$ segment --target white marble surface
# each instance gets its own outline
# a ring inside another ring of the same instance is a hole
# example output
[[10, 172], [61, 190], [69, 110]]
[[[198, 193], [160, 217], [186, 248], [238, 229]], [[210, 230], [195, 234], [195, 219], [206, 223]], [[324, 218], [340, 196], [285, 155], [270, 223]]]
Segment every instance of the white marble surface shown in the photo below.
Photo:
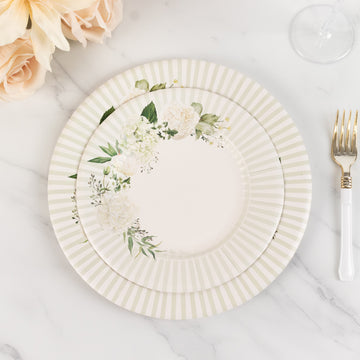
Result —
[[[360, 34], [357, 27], [357, 40], [353, 51], [347, 58], [333, 65], [323, 66], [306, 62], [293, 53], [288, 40], [288, 24], [295, 12], [314, 1], [256, 0], [196, 0], [126, 0], [124, 21], [105, 45], [91, 45], [85, 49], [73, 43], [71, 53], [57, 52], [53, 64], [53, 74], [48, 74], [46, 84], [36, 95], [23, 102], [0, 105], [1, 128], [0, 135], [0, 219], [0, 360], [157, 359], [175, 360], [220, 359], [360, 359], [360, 222], [360, 164], [354, 167], [354, 243], [357, 272], [355, 281], [346, 284], [337, 280], [339, 225], [337, 210], [339, 173], [329, 157], [329, 138], [336, 108], [360, 108]], [[174, 57], [184, 57], [206, 59], [238, 69], [260, 82], [282, 102], [299, 128], [309, 152], [313, 174], [313, 206], [307, 231], [300, 247], [291, 263], [277, 280], [256, 298], [239, 308], [208, 319], [175, 322], [154, 320], [127, 312], [106, 301], [90, 289], [74, 272], [60, 250], [50, 224], [46, 196], [47, 174], [50, 157], [58, 135], [71, 113], [87, 95], [108, 78], [130, 67], [152, 60]], [[355, 25], [360, 22], [360, 3], [356, 0], [343, 2]]]

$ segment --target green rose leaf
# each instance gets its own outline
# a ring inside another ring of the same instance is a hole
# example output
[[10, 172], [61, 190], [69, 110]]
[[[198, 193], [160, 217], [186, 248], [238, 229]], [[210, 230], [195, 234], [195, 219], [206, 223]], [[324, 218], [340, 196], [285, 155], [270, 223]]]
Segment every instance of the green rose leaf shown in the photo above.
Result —
[[130, 184], [131, 178], [129, 177], [127, 178], [126, 179], [121, 181], [122, 184], [126, 184], [124, 183], [129, 184]]
[[151, 92], [158, 90], [165, 89], [166, 87], [166, 83], [158, 83], [160, 84], [156, 84], [150, 89], [150, 93]]
[[197, 103], [193, 102], [191, 105], [198, 114], [201, 115], [201, 114], [203, 110], [203, 106], [199, 103]]
[[218, 116], [214, 114], [205, 114], [201, 116], [200, 121], [206, 123], [210, 125], [214, 125], [219, 119], [219, 116]]
[[139, 80], [135, 82], [135, 88], [137, 88], [142, 90], [149, 91], [149, 84], [147, 80], [143, 79], [141, 80]]
[[[196, 126], [195, 128], [196, 130], [196, 135], [197, 135], [199, 131], [202, 134], [209, 135], [213, 135], [215, 131], [213, 126], [205, 122], [200, 121]], [[199, 136], [196, 137], [199, 138]]]
[[75, 179], [77, 179], [77, 174], [73, 174], [73, 175], [68, 176], [68, 178]]
[[100, 124], [115, 111], [115, 109], [112, 105], [108, 110], [105, 111], [100, 120], [99, 124]]
[[169, 137], [170, 138], [174, 136], [178, 133], [178, 131], [174, 129], [168, 129], [167, 128], [166, 133]]
[[149, 122], [152, 123], [156, 123], [158, 120], [156, 108], [154, 103], [152, 102], [150, 102], [143, 110], [141, 114], [141, 116], [143, 116], [148, 119]]
[[196, 138], [197, 139], [199, 139], [202, 134], [202, 132], [200, 130], [196, 129], [195, 128]]
[[98, 157], [88, 160], [88, 162], [97, 163], [105, 163], [109, 161], [111, 161], [111, 157]]

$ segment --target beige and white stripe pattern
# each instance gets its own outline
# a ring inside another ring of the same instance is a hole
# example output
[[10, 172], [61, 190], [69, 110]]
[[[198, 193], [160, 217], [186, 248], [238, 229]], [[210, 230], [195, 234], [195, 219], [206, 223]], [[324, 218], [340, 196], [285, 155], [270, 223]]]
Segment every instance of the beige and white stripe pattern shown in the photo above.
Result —
[[[282, 170], [278, 155], [268, 135], [260, 124], [237, 104], [224, 97], [204, 90], [185, 88], [174, 88], [148, 93], [131, 100], [124, 104], [103, 123], [94, 134], [86, 147], [79, 166], [76, 190], [80, 221], [88, 240], [106, 263], [120, 275], [137, 284], [147, 288], [164, 292], [194, 292], [218, 286], [231, 280], [249, 267], [263, 252], [272, 238], [280, 220], [284, 198], [284, 187]], [[123, 123], [140, 112], [151, 101], [155, 102], [158, 112], [168, 104], [179, 102], [189, 104], [195, 101], [203, 104], [205, 112], [221, 114], [222, 119], [229, 118], [229, 130], [224, 131], [224, 136], [227, 141], [227, 147], [235, 157], [238, 165], [246, 175], [239, 187], [246, 186], [237, 202], [244, 203], [244, 208], [234, 229], [228, 229], [218, 247], [202, 254], [184, 257], [170, 256], [166, 252], [158, 254], [157, 261], [141, 256], [135, 258], [130, 255], [122, 236], [103, 230], [97, 219], [97, 208], [90, 205], [91, 190], [88, 183], [91, 173], [101, 179], [103, 166], [87, 161], [99, 155], [99, 144], [115, 143], [117, 134], [121, 134]]]
[[[237, 306], [250, 299], [270, 284], [287, 265], [297, 248], [305, 230], [311, 203], [311, 177], [308, 159], [302, 140], [294, 124], [280, 104], [265, 90], [257, 83], [235, 71], [219, 65], [197, 60], [166, 60], [137, 67], [115, 77], [103, 85], [84, 101], [71, 118], [62, 133], [55, 149], [49, 173], [49, 205], [52, 222], [61, 247], [74, 268], [92, 288], [111, 301], [129, 310], [149, 316], [171, 319], [182, 319], [208, 316]], [[136, 80], [146, 78], [152, 84], [163, 82], [171, 83], [175, 78], [179, 86], [206, 89], [229, 98], [243, 107], [257, 119], [269, 135], [281, 159], [285, 185], [285, 199], [283, 213], [275, 237], [255, 263], [239, 276], [220, 286], [202, 291], [187, 293], [166, 293], [147, 289], [137, 285], [121, 277], [104, 262], [88, 242], [84, 242], [85, 238], [81, 227], [75, 224], [71, 218], [73, 204], [70, 198], [75, 189], [75, 181], [66, 177], [77, 172], [81, 154], [89, 138], [98, 125], [101, 114], [111, 106], [119, 106]]]

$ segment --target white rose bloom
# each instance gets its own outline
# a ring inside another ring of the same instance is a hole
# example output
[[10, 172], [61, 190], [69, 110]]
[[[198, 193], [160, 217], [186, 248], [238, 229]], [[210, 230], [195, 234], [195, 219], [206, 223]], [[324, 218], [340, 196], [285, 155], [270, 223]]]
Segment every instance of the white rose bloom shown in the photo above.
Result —
[[136, 88], [132, 88], [129, 93], [122, 98], [121, 103], [125, 103], [125, 102], [134, 98], [145, 93], [146, 93], [146, 91], [142, 89]]
[[119, 175], [120, 174], [122, 174], [128, 177], [133, 175], [136, 173], [140, 166], [140, 164], [137, 158], [133, 155], [118, 154], [120, 155], [113, 156], [111, 160], [110, 165], [112, 169], [112, 171]]
[[178, 132], [174, 137], [174, 139], [181, 139], [191, 134], [195, 131], [195, 127], [199, 121], [200, 117], [193, 107], [187, 105], [174, 103], [167, 106], [162, 112], [160, 116], [160, 121], [168, 123], [168, 127], [173, 130], [177, 130]]
[[103, 228], [109, 230], [119, 232], [124, 232], [133, 224], [137, 217], [137, 209], [135, 205], [129, 200], [128, 196], [125, 191], [121, 191], [111, 195], [104, 196], [102, 203], [98, 208], [98, 212], [97, 214], [99, 222]]

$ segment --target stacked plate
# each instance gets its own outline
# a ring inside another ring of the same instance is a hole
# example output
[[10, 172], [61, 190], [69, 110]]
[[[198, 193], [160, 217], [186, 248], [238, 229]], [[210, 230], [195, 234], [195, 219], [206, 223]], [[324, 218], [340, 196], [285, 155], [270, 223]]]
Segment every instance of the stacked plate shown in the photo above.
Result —
[[114, 77], [98, 89], [81, 104], [67, 123], [56, 145], [49, 172], [49, 205], [52, 222], [61, 247], [73, 267], [90, 286], [106, 298], [124, 308], [148, 316], [170, 319], [186, 319], [212, 315], [240, 305], [260, 292], [276, 278], [294, 255], [305, 230], [311, 204], [311, 177], [308, 159], [302, 140], [294, 124], [279, 103], [261, 86], [238, 72], [216, 64], [194, 60], [166, 60], [140, 66]]

